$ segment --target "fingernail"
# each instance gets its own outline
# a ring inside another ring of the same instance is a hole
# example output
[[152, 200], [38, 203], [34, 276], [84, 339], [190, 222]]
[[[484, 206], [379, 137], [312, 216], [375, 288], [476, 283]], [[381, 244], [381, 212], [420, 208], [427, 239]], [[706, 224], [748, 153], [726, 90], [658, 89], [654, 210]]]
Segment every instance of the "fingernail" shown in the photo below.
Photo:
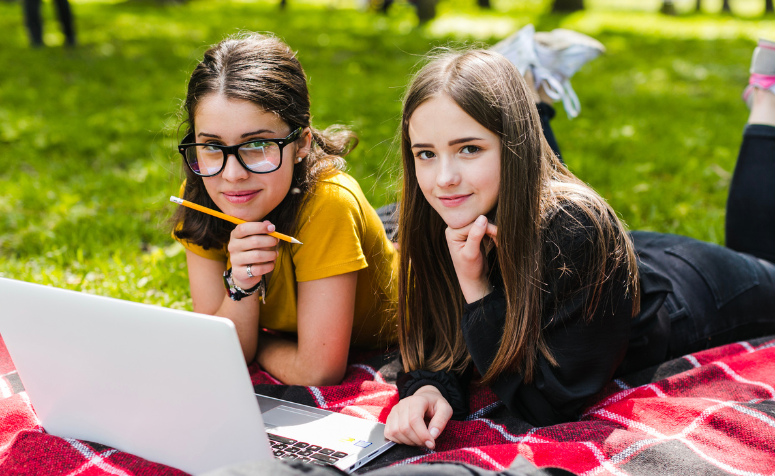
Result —
[[484, 215], [480, 215], [476, 220], [476, 224], [481, 227], [485, 226], [487, 223], [487, 219]]
[[433, 449], [434, 447], [434, 445], [432, 441], [428, 440], [425, 443], [426, 447], [430, 448], [428, 449]]
[[434, 439], [437, 438], [440, 432], [439, 429], [435, 427], [430, 429], [430, 433], [431, 435]]
[[269, 224], [267, 228], [269, 232], [274, 232], [275, 230], [275, 225], [271, 224]]

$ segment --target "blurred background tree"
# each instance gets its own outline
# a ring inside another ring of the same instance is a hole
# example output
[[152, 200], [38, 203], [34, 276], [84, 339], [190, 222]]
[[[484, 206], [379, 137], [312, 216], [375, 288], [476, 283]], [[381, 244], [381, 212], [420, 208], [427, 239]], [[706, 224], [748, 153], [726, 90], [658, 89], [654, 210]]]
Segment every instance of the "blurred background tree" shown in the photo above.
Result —
[[554, 0], [552, 7], [552, 12], [571, 12], [585, 9], [584, 8], [584, 0]]

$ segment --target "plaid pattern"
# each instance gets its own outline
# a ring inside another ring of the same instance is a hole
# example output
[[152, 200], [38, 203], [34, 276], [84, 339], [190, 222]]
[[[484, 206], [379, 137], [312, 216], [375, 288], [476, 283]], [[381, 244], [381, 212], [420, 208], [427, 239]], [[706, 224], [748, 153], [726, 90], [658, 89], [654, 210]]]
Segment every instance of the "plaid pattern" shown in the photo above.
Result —
[[[471, 388], [471, 416], [464, 422], [451, 421], [437, 443], [436, 452], [398, 445], [364, 469], [393, 465], [399, 475], [400, 465], [436, 461], [458, 461], [493, 470], [506, 469], [519, 454], [539, 466], [560, 467], [581, 475], [698, 474], [767, 475], [775, 474], [775, 340], [771, 337], [716, 348], [693, 354], [611, 382], [584, 414], [581, 421], [537, 429], [511, 416], [486, 387]], [[0, 338], [0, 474], [39, 475], [178, 475], [179, 471], [98, 444], [49, 436], [42, 430]], [[372, 420], [384, 421], [398, 398], [394, 382], [399, 367], [394, 355], [355, 354], [342, 385], [331, 387], [286, 387], [254, 365], [249, 369], [257, 392]]]

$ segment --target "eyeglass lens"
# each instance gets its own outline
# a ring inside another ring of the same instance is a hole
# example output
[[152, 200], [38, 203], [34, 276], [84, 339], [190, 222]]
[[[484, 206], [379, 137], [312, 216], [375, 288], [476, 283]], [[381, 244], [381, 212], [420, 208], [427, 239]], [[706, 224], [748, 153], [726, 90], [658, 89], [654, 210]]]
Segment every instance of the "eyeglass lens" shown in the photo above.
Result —
[[[278, 168], [281, 162], [281, 148], [274, 142], [255, 141], [242, 145], [238, 150], [240, 158], [249, 169], [255, 172], [270, 172]], [[212, 175], [221, 170], [225, 159], [223, 151], [219, 148], [208, 145], [198, 145], [186, 148], [186, 159], [188, 163], [195, 172], [204, 175]]]

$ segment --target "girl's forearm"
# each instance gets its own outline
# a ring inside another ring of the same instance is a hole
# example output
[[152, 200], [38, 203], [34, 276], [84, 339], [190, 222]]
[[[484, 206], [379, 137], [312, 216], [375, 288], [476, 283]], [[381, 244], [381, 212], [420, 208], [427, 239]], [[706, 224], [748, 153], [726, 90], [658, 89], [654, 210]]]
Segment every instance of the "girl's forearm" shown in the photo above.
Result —
[[257, 292], [256, 294], [246, 297], [238, 301], [233, 301], [227, 295], [224, 299], [221, 305], [214, 315], [219, 317], [223, 317], [230, 320], [234, 323], [245, 360], [249, 363], [252, 362], [256, 354], [258, 335], [259, 307], [259, 296]]
[[346, 361], [339, 365], [333, 365], [327, 366], [321, 365], [320, 359], [316, 358], [317, 353], [304, 353], [299, 347], [297, 342], [289, 340], [270, 334], [262, 332], [260, 336], [256, 356], [256, 360], [262, 368], [284, 383], [290, 385], [317, 386], [334, 385], [340, 383], [346, 370]]

